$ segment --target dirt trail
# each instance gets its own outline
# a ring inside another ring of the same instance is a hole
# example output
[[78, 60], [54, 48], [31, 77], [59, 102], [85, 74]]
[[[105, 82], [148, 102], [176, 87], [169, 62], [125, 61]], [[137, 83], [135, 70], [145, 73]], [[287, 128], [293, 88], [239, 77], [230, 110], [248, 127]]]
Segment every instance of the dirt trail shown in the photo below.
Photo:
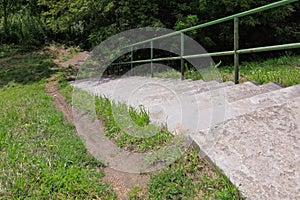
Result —
[[[133, 174], [117, 171], [108, 167], [104, 168], [105, 175], [103, 180], [111, 183], [116, 193], [117, 193], [118, 199], [123, 200], [128, 199], [128, 193], [132, 187], [137, 186], [144, 188], [139, 192], [144, 193], [146, 192], [147, 183], [149, 180], [149, 175], [143, 174]], [[57, 86], [57, 82], [55, 79], [56, 75], [53, 75], [50, 79], [46, 86], [47, 93], [52, 96], [53, 96], [55, 105], [57, 109], [61, 110], [63, 114], [66, 121], [74, 124], [73, 116], [72, 112], [72, 108], [66, 103], [65, 98], [59, 91]], [[69, 60], [64, 62], [59, 62], [60, 58], [54, 60], [59, 67], [65, 68], [71, 65], [76, 66], [74, 67], [79, 68], [84, 61], [89, 55], [88, 51], [79, 53]], [[68, 53], [60, 48], [58, 53], [59, 57], [63, 57]]]
[[72, 110], [70, 106], [68, 106], [65, 100], [65, 98], [59, 91], [57, 85], [57, 81], [55, 81], [55, 76], [53, 76], [49, 79], [51, 80], [46, 84], [46, 89], [48, 94], [52, 95], [54, 97], [54, 101], [56, 108], [62, 111], [66, 121], [72, 123], [74, 123], [73, 119]]

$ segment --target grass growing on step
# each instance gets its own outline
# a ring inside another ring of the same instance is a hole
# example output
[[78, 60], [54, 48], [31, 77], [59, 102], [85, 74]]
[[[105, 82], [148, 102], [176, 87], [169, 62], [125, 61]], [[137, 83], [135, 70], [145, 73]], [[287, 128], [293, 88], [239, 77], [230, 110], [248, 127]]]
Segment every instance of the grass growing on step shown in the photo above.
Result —
[[167, 168], [158, 173], [153, 175], [148, 185], [149, 191], [149, 199], [155, 199], [159, 198], [164, 199], [230, 199], [242, 199], [239, 194], [237, 187], [231, 184], [228, 178], [214, 170], [210, 168], [205, 160], [199, 158], [199, 155], [197, 150], [193, 148], [190, 148], [183, 157], [178, 160]]
[[[108, 199], [116, 199], [116, 195], [111, 189], [110, 185], [101, 181], [104, 173], [100, 168], [104, 165], [87, 153], [84, 144], [75, 134], [75, 129], [73, 125], [64, 122], [62, 113], [54, 108], [53, 99], [46, 92], [45, 86], [46, 80], [42, 72], [47, 73], [49, 68], [54, 64], [49, 62], [50, 58], [44, 55], [39, 57], [34, 53], [29, 53], [17, 58], [19, 62], [13, 62], [8, 66], [0, 68], [1, 79], [2, 83], [7, 71], [11, 81], [4, 85], [0, 90], [0, 193], [1, 199], [93, 199], [97, 198]], [[33, 69], [32, 74], [38, 78], [34, 81], [25, 81], [19, 84], [12, 81], [19, 79], [16, 72], [26, 74], [26, 70], [31, 70], [31, 66]], [[36, 63], [44, 63], [39, 72], [34, 71]], [[7, 62], [2, 60], [10, 57], [8, 54], [6, 58], [0, 58], [0, 63]], [[27, 59], [32, 57], [36, 59]]]
[[138, 185], [137, 185], [133, 187], [132, 187], [130, 191], [128, 192], [128, 196], [129, 200], [142, 200], [147, 199], [147, 192], [148, 192], [146, 188], [142, 186]]

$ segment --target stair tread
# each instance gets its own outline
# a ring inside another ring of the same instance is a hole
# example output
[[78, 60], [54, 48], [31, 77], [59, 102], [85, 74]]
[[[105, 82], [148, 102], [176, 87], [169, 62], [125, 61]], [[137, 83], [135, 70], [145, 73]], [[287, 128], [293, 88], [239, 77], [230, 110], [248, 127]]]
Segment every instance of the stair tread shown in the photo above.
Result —
[[300, 133], [300, 96], [287, 99], [277, 104], [232, 118], [214, 127], [207, 135], [205, 143], [199, 134], [193, 136], [194, 141], [200, 146], [203, 153], [222, 170], [236, 185], [240, 185], [239, 189], [250, 199], [297, 199], [299, 194], [300, 184], [299, 185], [300, 165], [299, 166], [300, 158]]

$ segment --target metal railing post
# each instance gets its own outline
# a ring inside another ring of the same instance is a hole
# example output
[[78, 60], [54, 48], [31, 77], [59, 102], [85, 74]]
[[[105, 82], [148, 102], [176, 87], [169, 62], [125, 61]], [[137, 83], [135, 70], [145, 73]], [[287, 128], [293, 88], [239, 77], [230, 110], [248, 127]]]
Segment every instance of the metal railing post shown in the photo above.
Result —
[[153, 78], [154, 77], [153, 66], [153, 40], [151, 40], [150, 45], [150, 51], [151, 65], [151, 77]]
[[238, 52], [239, 48], [239, 18], [235, 17], [237, 18], [234, 18], [234, 80], [235, 84], [238, 84], [239, 82], [239, 56]]
[[130, 68], [131, 74], [134, 75], [133, 68], [133, 47], [130, 48], [131, 54], [130, 59], [131, 57]]
[[184, 53], [184, 35], [182, 32], [180, 35], [180, 42], [181, 44], [180, 49], [181, 53], [180, 51], [181, 61], [181, 80], [184, 80], [184, 57], [183, 59]]

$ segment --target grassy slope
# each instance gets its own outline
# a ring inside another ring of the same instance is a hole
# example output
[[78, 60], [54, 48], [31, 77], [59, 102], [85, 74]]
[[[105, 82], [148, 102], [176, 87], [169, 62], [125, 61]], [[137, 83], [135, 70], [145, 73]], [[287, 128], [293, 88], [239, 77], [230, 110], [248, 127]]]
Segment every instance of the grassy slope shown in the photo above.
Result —
[[32, 53], [19, 55], [11, 57], [2, 50], [0, 62], [0, 83], [1, 81], [0, 93], [0, 199], [55, 199], [94, 198], [115, 199], [115, 194], [107, 183], [102, 182], [103, 171], [98, 169], [103, 165], [87, 153], [84, 144], [75, 134], [75, 130], [74, 126], [63, 121], [63, 117], [61, 112], [56, 110], [53, 103], [53, 99], [47, 94], [45, 89], [46, 77], [50, 76], [51, 58], [48, 54]]

